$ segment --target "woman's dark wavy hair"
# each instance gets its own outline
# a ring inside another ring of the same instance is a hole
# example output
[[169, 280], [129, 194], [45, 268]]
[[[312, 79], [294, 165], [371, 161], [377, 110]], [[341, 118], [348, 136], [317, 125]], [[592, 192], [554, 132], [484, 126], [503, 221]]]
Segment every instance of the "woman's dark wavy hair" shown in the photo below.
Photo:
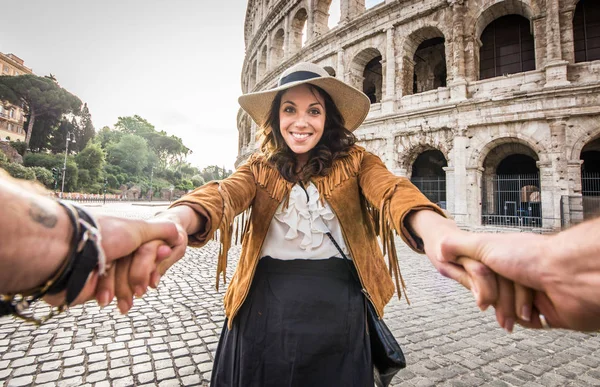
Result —
[[268, 161], [272, 163], [286, 180], [292, 182], [307, 181], [314, 176], [323, 176], [327, 175], [334, 161], [347, 156], [350, 147], [356, 143], [357, 139], [352, 132], [345, 128], [344, 119], [329, 94], [319, 87], [309, 84], [308, 85], [314, 95], [316, 93], [324, 99], [326, 116], [323, 135], [319, 142], [309, 153], [309, 160], [299, 173], [295, 173], [296, 167], [296, 155], [287, 145], [280, 131], [280, 120], [279, 113], [282, 96], [286, 90], [280, 91], [274, 98], [263, 129], [264, 137], [261, 146], [261, 150], [266, 156]]

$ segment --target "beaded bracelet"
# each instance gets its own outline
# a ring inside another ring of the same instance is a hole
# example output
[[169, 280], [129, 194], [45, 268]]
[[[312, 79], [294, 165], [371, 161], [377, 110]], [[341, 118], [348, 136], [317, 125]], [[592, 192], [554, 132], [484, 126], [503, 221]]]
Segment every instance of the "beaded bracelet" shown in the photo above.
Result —
[[[40, 325], [56, 314], [64, 311], [79, 295], [86, 283], [91, 272], [97, 267], [99, 275], [104, 274], [106, 266], [106, 259], [101, 243], [101, 236], [98, 224], [93, 216], [82, 208], [74, 204], [59, 200], [58, 203], [67, 211], [73, 230], [69, 252], [62, 264], [52, 277], [39, 286], [31, 289], [14, 294], [0, 294], [0, 316], [12, 315], [33, 323]], [[56, 294], [66, 290], [66, 297], [64, 303], [57, 308], [52, 308], [50, 314], [40, 319], [24, 313], [33, 303], [48, 294]]]

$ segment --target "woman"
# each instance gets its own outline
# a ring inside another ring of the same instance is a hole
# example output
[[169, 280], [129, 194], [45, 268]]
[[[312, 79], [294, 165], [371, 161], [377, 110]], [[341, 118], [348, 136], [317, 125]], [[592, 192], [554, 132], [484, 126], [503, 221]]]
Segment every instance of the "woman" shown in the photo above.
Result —
[[[426, 251], [439, 271], [474, 289], [479, 305], [496, 301], [496, 281], [478, 262], [466, 260], [460, 262], [468, 271], [452, 264], [441, 264], [436, 260], [443, 238], [461, 231], [405, 178], [392, 175], [378, 157], [355, 145], [356, 139], [352, 132], [363, 122], [370, 108], [369, 98], [361, 92], [330, 76], [320, 66], [301, 62], [284, 72], [276, 88], [239, 97], [240, 105], [264, 131], [261, 152], [254, 155], [232, 175], [223, 181], [206, 184], [176, 202], [162, 215], [175, 221], [189, 238], [189, 246], [202, 246], [218, 231], [222, 245], [217, 268], [217, 288], [221, 274], [224, 282], [228, 251], [235, 231], [242, 241], [242, 249], [237, 268], [225, 295], [226, 320], [216, 354], [211, 384], [215, 386], [259, 386], [278, 385], [313, 386], [373, 386], [373, 378], [370, 347], [365, 324], [365, 301], [372, 302], [379, 317], [394, 293], [394, 280], [399, 296], [404, 285], [398, 266], [392, 232], [396, 231], [409, 246], [421, 253]], [[495, 305], [502, 325], [510, 331], [515, 320], [515, 299], [502, 296]], [[350, 269], [335, 246], [325, 235], [329, 231], [355, 266]], [[387, 268], [377, 237], [378, 235], [388, 256]], [[351, 269], [357, 273], [362, 285], [362, 290], [352, 277]], [[162, 273], [174, 261], [169, 261], [161, 269]], [[500, 289], [513, 284], [500, 282]], [[159, 278], [154, 273], [153, 285]]]

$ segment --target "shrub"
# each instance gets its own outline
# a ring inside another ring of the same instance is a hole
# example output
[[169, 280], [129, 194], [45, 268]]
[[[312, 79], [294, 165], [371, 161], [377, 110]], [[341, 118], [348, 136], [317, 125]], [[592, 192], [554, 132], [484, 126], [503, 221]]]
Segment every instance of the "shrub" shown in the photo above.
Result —
[[61, 156], [45, 153], [33, 153], [29, 152], [24, 158], [23, 162], [25, 166], [32, 167], [42, 167], [51, 170], [55, 167], [61, 169], [63, 166], [64, 160]]
[[35, 180], [36, 177], [33, 169], [25, 167], [17, 163], [9, 163], [4, 165], [4, 169], [12, 176], [19, 179], [31, 180]]
[[45, 168], [41, 167], [30, 167], [29, 169], [33, 170], [33, 171], [35, 175], [35, 179], [45, 186], [50, 189], [54, 188], [54, 178], [51, 171]]
[[21, 156], [24, 156], [27, 149], [27, 145], [25, 142], [18, 140], [16, 141], [10, 141], [10, 146], [14, 148]]

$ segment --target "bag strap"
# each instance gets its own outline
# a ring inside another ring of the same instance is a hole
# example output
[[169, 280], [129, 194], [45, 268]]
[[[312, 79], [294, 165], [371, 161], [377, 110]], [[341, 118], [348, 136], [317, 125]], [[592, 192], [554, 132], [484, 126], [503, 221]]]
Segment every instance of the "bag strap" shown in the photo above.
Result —
[[350, 262], [350, 261], [344, 253], [334, 238], [329, 231], [326, 234], [342, 256], [347, 265], [349, 270], [359, 286], [362, 290], [362, 285], [356, 273], [352, 268]]

